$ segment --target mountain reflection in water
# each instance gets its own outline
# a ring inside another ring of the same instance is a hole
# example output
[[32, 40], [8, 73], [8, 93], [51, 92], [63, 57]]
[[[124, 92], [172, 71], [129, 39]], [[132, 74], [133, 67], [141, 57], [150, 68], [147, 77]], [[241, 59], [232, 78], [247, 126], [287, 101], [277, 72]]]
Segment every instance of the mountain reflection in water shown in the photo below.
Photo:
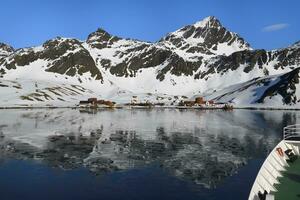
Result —
[[68, 109], [35, 109], [31, 110], [0, 110], [1, 116], [5, 116], [0, 119], [0, 156], [3, 160], [8, 159], [27, 159], [37, 160], [52, 167], [58, 167], [64, 169], [72, 169], [84, 167], [97, 175], [121, 170], [138, 169], [155, 164], [172, 176], [198, 184], [206, 188], [217, 188], [225, 178], [235, 174], [251, 160], [264, 158], [280, 139], [282, 127], [288, 124], [296, 123], [298, 119], [296, 112], [286, 111], [260, 111], [236, 110], [229, 112], [222, 111], [182, 110], [155, 109], [149, 110], [102, 110], [97, 112], [85, 110], [81, 111]]

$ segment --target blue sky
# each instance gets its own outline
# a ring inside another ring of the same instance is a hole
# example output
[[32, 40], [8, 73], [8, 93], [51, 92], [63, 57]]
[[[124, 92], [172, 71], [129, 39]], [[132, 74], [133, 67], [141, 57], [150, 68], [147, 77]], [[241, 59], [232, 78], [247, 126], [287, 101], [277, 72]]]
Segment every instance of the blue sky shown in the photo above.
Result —
[[72, 37], [84, 40], [88, 34], [94, 31], [100, 26], [112, 34], [127, 38], [133, 38], [148, 41], [157, 41], [166, 34], [188, 24], [192, 24], [208, 16], [216, 16], [224, 26], [242, 36], [254, 48], [260, 48], [271, 49], [284, 47], [300, 40], [300, 0], [253, 0], [249, 1], [243, 0], [101, 0], [2, 0], [0, 1], [1, 9], [0, 16], [1, 22], [0, 37], [0, 41], [7, 43], [17, 48], [38, 45], [42, 44], [45, 40], [53, 38], [57, 36]]

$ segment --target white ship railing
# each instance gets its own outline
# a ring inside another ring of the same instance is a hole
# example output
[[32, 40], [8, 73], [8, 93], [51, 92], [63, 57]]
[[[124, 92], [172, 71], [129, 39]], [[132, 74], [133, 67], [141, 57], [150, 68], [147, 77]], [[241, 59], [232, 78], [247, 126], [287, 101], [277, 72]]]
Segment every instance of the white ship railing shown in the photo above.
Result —
[[[259, 200], [258, 193], [264, 194], [265, 190], [270, 196], [268, 197], [271, 198], [272, 192], [276, 192], [278, 190], [274, 186], [275, 184], [279, 184], [279, 177], [283, 177], [282, 172], [285, 171], [287, 166], [289, 166], [287, 160], [287, 156], [282, 153], [291, 148], [295, 154], [299, 156], [300, 144], [299, 146], [300, 136], [300, 124], [296, 124], [294, 125], [290, 125], [283, 128], [283, 139], [270, 153], [264, 162], [259, 171], [257, 175], [253, 185], [250, 192], [248, 200]], [[281, 156], [279, 150], [281, 150], [282, 154]]]
[[290, 125], [283, 128], [283, 139], [286, 140], [300, 138], [300, 124], [293, 124], [295, 125]]

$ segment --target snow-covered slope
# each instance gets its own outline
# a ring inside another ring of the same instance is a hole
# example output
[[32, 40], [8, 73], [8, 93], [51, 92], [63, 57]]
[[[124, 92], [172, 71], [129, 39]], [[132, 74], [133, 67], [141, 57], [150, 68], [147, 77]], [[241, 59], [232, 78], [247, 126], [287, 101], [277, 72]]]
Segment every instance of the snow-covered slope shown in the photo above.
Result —
[[253, 106], [253, 104], [259, 107], [286, 108], [290, 106], [294, 106], [299, 108], [300, 100], [296, 97], [299, 97], [300, 95], [299, 72], [300, 68], [296, 68], [296, 69], [290, 72], [278, 75], [268, 76], [260, 78], [255, 78], [251, 80], [244, 83], [230, 86], [212, 94], [206, 95], [206, 98], [221, 102], [230, 102], [242, 106]]
[[[76, 39], [58, 37], [47, 41], [40, 46], [15, 50], [7, 45], [0, 43], [0, 79], [6, 86], [0, 87], [0, 93], [6, 95], [11, 98], [0, 95], [0, 106], [17, 106], [22, 104], [31, 105], [75, 105], [79, 100], [92, 96], [112, 100], [118, 103], [128, 103], [133, 96], [138, 96], [141, 101], [154, 101], [159, 102], [163, 101], [169, 104], [175, 104], [186, 96], [189, 98], [219, 91], [227, 87], [237, 84], [241, 84], [254, 78], [285, 73], [289, 72], [299, 66], [300, 60], [300, 47], [298, 42], [286, 48], [271, 51], [259, 50], [252, 50], [247, 42], [237, 34], [229, 31], [214, 17], [208, 17], [203, 20], [187, 26], [168, 34], [159, 41], [152, 43], [129, 39], [125, 39], [114, 36], [102, 29], [97, 30], [89, 35], [86, 41], [80, 41]], [[40, 102], [39, 98], [25, 99], [22, 96], [31, 96], [39, 90], [44, 91], [49, 87], [72, 87], [72, 85], [83, 87], [85, 91], [74, 97], [65, 96], [61, 97], [46, 98]], [[22, 89], [15, 89], [10, 81], [22, 85]]]

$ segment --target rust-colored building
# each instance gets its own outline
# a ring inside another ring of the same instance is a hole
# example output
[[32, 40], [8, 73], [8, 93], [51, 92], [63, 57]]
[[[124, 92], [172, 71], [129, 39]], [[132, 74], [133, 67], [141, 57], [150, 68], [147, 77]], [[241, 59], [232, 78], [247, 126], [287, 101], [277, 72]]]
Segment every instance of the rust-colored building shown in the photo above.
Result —
[[205, 104], [206, 103], [203, 97], [196, 97], [195, 102], [197, 104]]
[[110, 101], [103, 100], [99, 100], [98, 99], [97, 104], [104, 105], [106, 105], [110, 107], [113, 107], [115, 103]]
[[214, 105], [215, 104], [213, 100], [209, 100], [208, 103], [209, 101], [209, 105]]

